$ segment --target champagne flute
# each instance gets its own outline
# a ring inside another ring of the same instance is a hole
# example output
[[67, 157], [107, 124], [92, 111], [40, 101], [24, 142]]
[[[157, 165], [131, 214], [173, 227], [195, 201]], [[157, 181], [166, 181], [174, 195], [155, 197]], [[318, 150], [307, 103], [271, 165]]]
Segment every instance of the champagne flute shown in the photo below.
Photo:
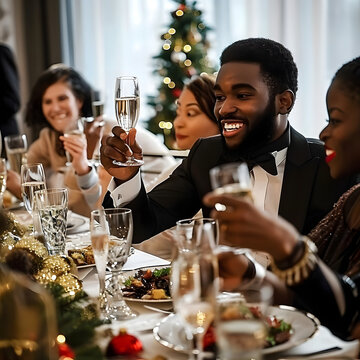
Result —
[[109, 227], [103, 210], [95, 210], [91, 212], [90, 225], [91, 240], [94, 256], [99, 282], [99, 305], [100, 311], [103, 317], [106, 318], [108, 317], [108, 301], [105, 288], [105, 274], [108, 254], [109, 244]]
[[178, 256], [172, 265], [171, 280], [171, 295], [173, 299], [175, 310], [177, 314], [183, 322], [189, 338], [194, 342], [191, 358], [199, 359], [203, 352], [203, 338], [215, 315], [216, 299], [218, 288], [218, 272], [217, 259], [214, 253], [214, 241], [213, 230], [210, 223], [205, 223], [193, 230], [194, 243], [198, 244], [196, 250], [192, 251], [188, 249], [180, 249]]
[[23, 164], [21, 167], [21, 190], [22, 196], [24, 203], [26, 209], [32, 217], [33, 221], [34, 233], [41, 232], [38, 214], [37, 214], [36, 210], [35, 191], [42, 190], [46, 189], [45, 172], [42, 164], [38, 163], [33, 164]]
[[[86, 141], [86, 138], [84, 132], [84, 127], [81, 119], [78, 119], [75, 123], [71, 124], [64, 132], [64, 137], [69, 138], [81, 138], [81, 139]], [[72, 161], [72, 156], [66, 150], [66, 160], [67, 158], [66, 166], [70, 166]]]
[[109, 285], [108, 290], [111, 295], [109, 302], [109, 307], [108, 311], [110, 318], [117, 320], [123, 320], [130, 319], [137, 316], [126, 303], [123, 298], [121, 288], [122, 282], [122, 268], [128, 258], [132, 242], [133, 226], [132, 211], [129, 209], [121, 208], [120, 208], [102, 210], [109, 229], [110, 238], [107, 265], [111, 272], [110, 287]]
[[20, 174], [21, 170], [21, 166], [26, 162], [27, 140], [26, 134], [20, 135], [9, 135], [4, 138], [5, 147], [10, 169]]
[[[138, 81], [136, 77], [128, 76], [123, 76], [116, 79], [115, 92], [115, 111], [118, 123], [121, 128], [124, 129], [127, 135], [130, 129], [135, 127], [138, 121], [140, 104]], [[113, 164], [120, 166], [140, 166], [145, 162], [142, 160], [135, 159], [133, 155], [127, 158], [126, 162], [121, 162], [114, 160]]]
[[0, 158], [0, 208], [4, 207], [3, 206], [3, 201], [4, 193], [6, 189], [7, 172], [6, 163], [6, 159], [2, 158]]
[[261, 360], [263, 347], [266, 342], [266, 337], [268, 333], [266, 322], [266, 317], [268, 308], [272, 301], [273, 289], [270, 284], [263, 284], [261, 288], [243, 290], [238, 293], [227, 293], [219, 297], [217, 302], [216, 323], [216, 329], [217, 345], [220, 355], [220, 359], [232, 360], [245, 359], [254, 359]]

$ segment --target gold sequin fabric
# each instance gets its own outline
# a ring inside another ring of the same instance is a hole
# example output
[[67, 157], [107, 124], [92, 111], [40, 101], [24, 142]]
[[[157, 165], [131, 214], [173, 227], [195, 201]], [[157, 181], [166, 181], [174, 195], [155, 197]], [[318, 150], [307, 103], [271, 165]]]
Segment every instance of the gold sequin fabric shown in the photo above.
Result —
[[360, 270], [360, 229], [351, 229], [346, 222], [346, 213], [349, 209], [346, 208], [346, 202], [351, 198], [356, 197], [358, 201], [360, 197], [360, 184], [357, 184], [345, 193], [334, 206], [333, 210], [307, 235], [317, 245], [320, 258], [333, 270], [343, 274], [352, 275]]

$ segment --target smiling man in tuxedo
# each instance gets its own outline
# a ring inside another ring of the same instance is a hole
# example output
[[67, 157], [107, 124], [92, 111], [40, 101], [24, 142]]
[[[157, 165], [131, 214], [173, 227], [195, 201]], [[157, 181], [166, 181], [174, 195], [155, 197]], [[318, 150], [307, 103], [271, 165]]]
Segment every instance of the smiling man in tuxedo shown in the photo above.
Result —
[[[198, 140], [190, 151], [189, 155], [168, 179], [146, 194], [138, 167], [120, 167], [113, 165], [112, 160], [122, 161], [132, 153], [138, 158], [142, 158], [141, 149], [135, 141], [136, 130], [132, 129], [128, 135], [119, 127], [113, 128], [113, 136], [103, 138], [101, 150], [101, 160], [104, 167], [113, 177], [103, 203], [104, 207], [128, 207], [133, 210], [134, 226], [134, 242], [140, 242], [174, 225], [177, 220], [192, 217], [202, 208], [204, 216], [209, 216], [210, 209], [202, 205], [202, 197], [211, 190], [209, 170], [220, 164], [238, 161], [246, 161], [250, 168], [254, 185], [253, 194], [255, 202], [260, 208], [280, 215], [289, 221], [302, 233], [307, 233], [331, 208], [340, 195], [353, 183], [347, 179], [342, 182], [332, 180], [325, 162], [324, 146], [318, 140], [307, 139], [297, 132], [289, 125], [287, 117], [293, 107], [297, 90], [297, 68], [289, 50], [277, 42], [261, 38], [252, 38], [234, 42], [224, 50], [220, 59], [221, 65], [215, 85], [216, 104], [214, 109], [221, 131], [221, 135]], [[126, 136], [129, 145], [125, 143]]]

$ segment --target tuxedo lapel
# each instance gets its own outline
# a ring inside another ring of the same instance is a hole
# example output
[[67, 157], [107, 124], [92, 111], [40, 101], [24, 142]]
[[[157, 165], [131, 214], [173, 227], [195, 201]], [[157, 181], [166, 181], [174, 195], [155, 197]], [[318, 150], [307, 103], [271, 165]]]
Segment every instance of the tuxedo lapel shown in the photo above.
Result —
[[305, 222], [313, 188], [313, 184], [316, 176], [319, 163], [319, 157], [313, 157], [306, 139], [291, 127], [291, 142], [288, 150], [284, 173], [279, 209], [279, 214], [294, 225], [300, 231], [303, 229]]

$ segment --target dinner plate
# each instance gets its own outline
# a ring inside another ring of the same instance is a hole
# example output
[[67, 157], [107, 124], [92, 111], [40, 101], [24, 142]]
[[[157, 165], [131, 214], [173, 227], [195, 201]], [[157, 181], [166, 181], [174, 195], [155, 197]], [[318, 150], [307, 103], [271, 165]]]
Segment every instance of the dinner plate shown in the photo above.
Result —
[[76, 228], [84, 224], [85, 223], [85, 219], [78, 217], [72, 217], [67, 223], [67, 232], [71, 232], [72, 231]]
[[82, 269], [97, 266], [94, 264], [87, 264], [85, 265], [81, 265], [77, 266], [77, 269]]
[[[310, 339], [318, 330], [320, 323], [318, 319], [313, 315], [309, 313], [303, 312], [292, 307], [280, 305], [282, 306], [270, 307], [269, 314], [275, 316], [279, 319], [282, 319], [292, 325], [293, 333], [288, 341], [282, 344], [268, 348], [262, 350], [263, 354], [270, 354], [286, 350], [301, 344]], [[191, 351], [191, 343], [186, 338], [185, 332], [181, 321], [176, 314], [170, 314], [155, 327], [153, 331], [155, 339], [161, 344], [176, 351], [187, 353]]]
[[132, 302], [149, 303], [167, 303], [172, 302], [172, 300], [171, 298], [167, 299], [157, 299], [159, 300], [151, 299], [143, 299], [131, 298], [123, 296], [124, 300]]
[[[124, 300], [132, 302], [149, 303], [165, 303], [172, 302], [172, 298], [154, 300], [156, 299], [144, 299], [125, 297], [124, 295]], [[124, 279], [128, 279], [130, 277], [135, 275], [140, 269], [136, 269], [138, 270], [133, 270], [124, 272]], [[152, 271], [156, 269], [166, 268], [170, 266], [153, 266], [155, 267], [141, 268], [141, 270], [146, 271], [149, 269]]]

